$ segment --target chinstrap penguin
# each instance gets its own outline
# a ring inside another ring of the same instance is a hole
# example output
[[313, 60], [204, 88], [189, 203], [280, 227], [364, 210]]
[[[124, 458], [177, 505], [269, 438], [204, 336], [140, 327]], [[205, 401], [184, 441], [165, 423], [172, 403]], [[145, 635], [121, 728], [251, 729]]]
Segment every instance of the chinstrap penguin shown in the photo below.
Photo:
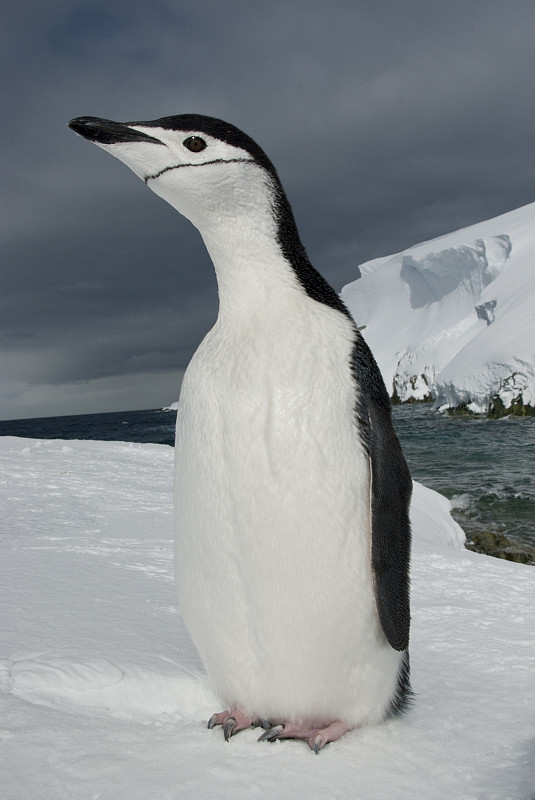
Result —
[[117, 157], [199, 229], [216, 269], [220, 303], [218, 319], [191, 360], [183, 380], [177, 417], [174, 496], [176, 523], [175, 572], [181, 611], [213, 686], [229, 710], [214, 714], [207, 726], [222, 725], [226, 739], [247, 726], [263, 724], [262, 740], [304, 738], [315, 752], [350, 729], [382, 721], [405, 710], [410, 697], [408, 646], [409, 639], [410, 475], [392, 424], [389, 398], [376, 363], [343, 302], [308, 260], [288, 201], [272, 162], [254, 141], [231, 124], [206, 116], [187, 114], [143, 122], [120, 123], [84, 116], [68, 123], [73, 130]]

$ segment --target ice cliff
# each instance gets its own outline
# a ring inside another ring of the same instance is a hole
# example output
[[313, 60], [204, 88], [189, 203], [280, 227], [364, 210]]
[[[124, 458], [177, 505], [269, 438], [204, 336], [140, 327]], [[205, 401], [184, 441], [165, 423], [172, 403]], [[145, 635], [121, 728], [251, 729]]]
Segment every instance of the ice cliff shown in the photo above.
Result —
[[342, 295], [375, 355], [387, 386], [394, 399], [402, 402], [432, 399], [439, 408], [466, 408], [477, 413], [532, 413], [535, 408], [535, 202], [509, 213], [412, 247], [401, 253], [367, 262], [359, 267], [359, 278], [342, 289]]

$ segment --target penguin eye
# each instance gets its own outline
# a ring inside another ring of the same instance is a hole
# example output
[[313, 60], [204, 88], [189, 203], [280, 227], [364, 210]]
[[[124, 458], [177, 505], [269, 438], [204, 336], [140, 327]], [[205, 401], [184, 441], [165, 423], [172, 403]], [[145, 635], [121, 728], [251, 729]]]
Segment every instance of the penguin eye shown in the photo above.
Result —
[[199, 152], [203, 150], [207, 147], [205, 140], [200, 137], [196, 136], [190, 136], [184, 140], [183, 145], [189, 150], [193, 152]]

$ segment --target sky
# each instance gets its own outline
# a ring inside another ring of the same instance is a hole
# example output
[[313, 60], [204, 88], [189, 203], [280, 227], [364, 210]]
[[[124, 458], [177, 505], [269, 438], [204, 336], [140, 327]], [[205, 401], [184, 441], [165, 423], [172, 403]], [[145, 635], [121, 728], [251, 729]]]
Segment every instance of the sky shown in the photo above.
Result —
[[124, 121], [194, 112], [219, 117], [241, 127], [262, 146], [278, 169], [311, 261], [338, 291], [357, 276], [357, 265], [535, 201], [535, 4], [521, 0], [447, 0], [271, 0], [267, 3], [242, 0], [47, 0], [26, 0], [0, 12], [0, 59], [3, 88], [0, 240], [0, 419], [7, 419], [162, 407], [176, 400], [185, 366], [218, 314], [215, 275], [198, 232], [122, 164], [66, 128], [70, 118], [89, 115]]

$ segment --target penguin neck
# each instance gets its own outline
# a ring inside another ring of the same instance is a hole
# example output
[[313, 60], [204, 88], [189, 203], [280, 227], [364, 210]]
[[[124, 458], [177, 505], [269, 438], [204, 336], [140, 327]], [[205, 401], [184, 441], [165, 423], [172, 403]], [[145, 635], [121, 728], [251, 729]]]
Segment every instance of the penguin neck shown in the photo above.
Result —
[[200, 231], [215, 268], [219, 294], [219, 321], [245, 319], [257, 314], [258, 310], [280, 302], [282, 297], [292, 295], [297, 299], [300, 294], [304, 301], [306, 295], [290, 262], [285, 256], [277, 237], [277, 222], [270, 208], [260, 206], [243, 214], [217, 219]]
[[239, 313], [251, 316], [258, 308], [268, 306], [291, 296], [294, 303], [305, 302], [308, 297], [339, 312], [353, 322], [351, 315], [339, 296], [310, 262], [301, 241], [290, 204], [277, 178], [269, 182], [269, 189], [259, 204], [257, 195], [253, 204], [237, 213], [221, 217], [214, 214], [207, 225], [198, 226], [215, 267], [219, 290], [219, 319], [238, 317]]

